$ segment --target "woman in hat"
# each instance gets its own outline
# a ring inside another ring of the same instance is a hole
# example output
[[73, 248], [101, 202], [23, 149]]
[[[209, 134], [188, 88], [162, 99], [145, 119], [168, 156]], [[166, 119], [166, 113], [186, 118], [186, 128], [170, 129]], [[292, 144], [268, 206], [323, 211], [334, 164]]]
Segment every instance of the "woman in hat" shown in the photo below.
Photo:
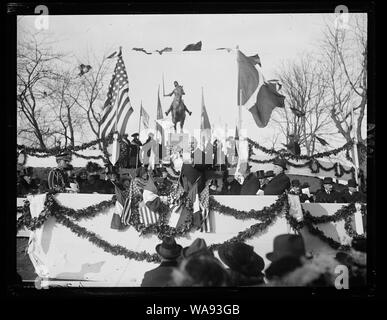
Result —
[[290, 181], [289, 177], [283, 172], [287, 169], [286, 164], [286, 160], [281, 158], [276, 158], [273, 162], [273, 170], [274, 176], [271, 181], [266, 184], [263, 188], [264, 195], [279, 195], [281, 194], [290, 188]]
[[177, 260], [181, 254], [182, 246], [177, 244], [173, 237], [165, 237], [162, 242], [155, 247], [156, 251], [161, 260], [160, 265], [156, 268], [149, 271], [145, 272], [141, 285], [141, 287], [166, 287], [172, 285], [172, 273], [175, 268], [177, 268], [178, 264]]
[[333, 188], [333, 179], [330, 177], [325, 177], [322, 182], [322, 188], [316, 192], [315, 198], [315, 202], [320, 203], [339, 203], [341, 202], [341, 198], [339, 193]]

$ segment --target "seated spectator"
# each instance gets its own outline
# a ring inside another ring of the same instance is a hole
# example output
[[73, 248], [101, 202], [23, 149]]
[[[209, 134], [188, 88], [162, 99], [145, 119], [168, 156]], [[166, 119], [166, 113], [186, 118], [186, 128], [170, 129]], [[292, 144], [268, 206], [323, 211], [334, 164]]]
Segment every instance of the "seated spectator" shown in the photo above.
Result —
[[241, 184], [237, 181], [233, 175], [229, 175], [226, 180], [227, 188], [227, 195], [240, 195], [241, 189]]
[[265, 174], [264, 170], [260, 170], [256, 171], [256, 174], [259, 180], [260, 184], [260, 188], [262, 188], [265, 182]]
[[178, 266], [177, 260], [181, 253], [182, 247], [178, 245], [173, 237], [165, 237], [162, 242], [156, 246], [156, 251], [159, 256], [161, 260], [161, 264], [156, 268], [149, 271], [145, 272], [144, 277], [141, 284], [141, 287], [163, 287], [170, 286], [172, 281], [172, 273], [174, 269]]
[[33, 172], [33, 168], [32, 167], [28, 167], [23, 170], [19, 176], [19, 178], [17, 182], [17, 195], [20, 196], [24, 196], [28, 194], [32, 194], [34, 190], [34, 185], [32, 181]]
[[87, 186], [88, 178], [88, 173], [86, 169], [83, 169], [77, 174], [76, 179], [77, 182], [79, 187], [80, 193], [85, 193], [84, 191], [86, 184]]
[[[286, 164], [286, 160], [281, 158], [276, 158], [273, 162], [273, 171], [275, 176], [264, 186], [262, 190], [264, 195], [281, 195], [284, 191], [289, 189], [290, 187], [290, 181], [289, 177], [283, 172], [287, 169]], [[261, 194], [263, 193], [259, 193], [257, 194]]]
[[243, 286], [260, 285], [264, 283], [262, 270], [264, 269], [264, 259], [255, 253], [253, 247], [242, 242], [233, 242], [220, 246], [218, 251], [221, 261], [229, 267], [227, 270], [230, 276], [232, 285], [237, 286]]
[[306, 194], [301, 192], [301, 185], [299, 180], [297, 179], [293, 180], [292, 179], [291, 186], [292, 186], [290, 190], [289, 189], [289, 194], [294, 194], [299, 196], [300, 200], [301, 203], [310, 202], [312, 202], [309, 200], [314, 198], [310, 197]]
[[105, 189], [105, 186], [103, 181], [100, 177], [99, 172], [102, 168], [96, 163], [89, 162], [86, 167], [87, 170], [89, 175], [88, 178], [87, 182], [84, 184], [83, 188], [83, 192], [86, 193], [104, 193]]
[[362, 192], [357, 190], [358, 185], [357, 184], [355, 179], [350, 179], [348, 182], [347, 189], [342, 192], [341, 195], [341, 202], [345, 203], [349, 203], [358, 202], [365, 203], [366, 201], [366, 195]]
[[300, 188], [301, 188], [302, 196], [303, 194], [302, 198], [300, 197], [301, 202], [310, 203], [314, 202], [314, 198], [312, 194], [310, 192], [310, 185], [306, 182], [302, 184]]
[[172, 276], [172, 285], [182, 287], [182, 286], [195, 287], [221, 287], [228, 286], [231, 284], [229, 276], [227, 272], [220, 261], [211, 255], [201, 254], [197, 254], [183, 260], [180, 264], [179, 268], [174, 270]]
[[315, 202], [320, 203], [339, 203], [341, 202], [341, 198], [339, 193], [333, 189], [333, 179], [330, 177], [325, 177], [322, 182], [322, 188], [316, 192], [315, 198]]
[[255, 173], [254, 173], [250, 171], [251, 167], [252, 166], [248, 165], [246, 171], [246, 176], [241, 187], [240, 195], [256, 195], [257, 192], [260, 188], [260, 183], [258, 178]]

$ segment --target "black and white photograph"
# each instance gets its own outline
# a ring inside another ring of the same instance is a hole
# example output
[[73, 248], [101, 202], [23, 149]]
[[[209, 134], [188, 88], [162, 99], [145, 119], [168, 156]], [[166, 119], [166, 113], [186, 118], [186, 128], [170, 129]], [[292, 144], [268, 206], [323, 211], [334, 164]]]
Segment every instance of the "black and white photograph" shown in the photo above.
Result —
[[[263, 293], [273, 287], [329, 288], [341, 292], [354, 290], [370, 294], [370, 275], [375, 271], [367, 264], [367, 233], [371, 232], [367, 206], [372, 201], [369, 167], [374, 161], [375, 129], [369, 86], [373, 65], [370, 56], [370, 16], [368, 11], [338, 3], [321, 12], [262, 11], [217, 13], [195, 12], [179, 13], [132, 11], [97, 13], [59, 13], [46, 4], [24, 10], [8, 9], [15, 19], [16, 69], [13, 100], [17, 159], [9, 160], [16, 176], [8, 186], [16, 188], [16, 211], [6, 213], [16, 222], [16, 277], [19, 288], [38, 292], [69, 288], [84, 290], [96, 288], [112, 289], [161, 288], [203, 287], [255, 289]], [[163, 309], [150, 303], [143, 315], [163, 314]], [[196, 311], [211, 314], [218, 310], [200, 308]]]

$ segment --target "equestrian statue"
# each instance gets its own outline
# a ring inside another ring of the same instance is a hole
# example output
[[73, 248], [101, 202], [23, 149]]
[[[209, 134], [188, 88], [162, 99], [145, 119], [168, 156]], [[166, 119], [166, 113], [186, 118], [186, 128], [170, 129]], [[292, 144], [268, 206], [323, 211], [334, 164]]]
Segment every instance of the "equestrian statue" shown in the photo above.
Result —
[[174, 98], [169, 109], [168, 110], [165, 114], [168, 116], [169, 113], [172, 112], [172, 121], [174, 125], [175, 133], [176, 131], [176, 126], [177, 122], [180, 122], [180, 127], [182, 132], [183, 128], [186, 114], [185, 116], [186, 111], [191, 116], [192, 112], [188, 110], [181, 96], [185, 94], [185, 93], [182, 86], [179, 85], [177, 81], [174, 81], [174, 84], [175, 88], [171, 93], [166, 95], [164, 93], [164, 97], [170, 96], [174, 95]]

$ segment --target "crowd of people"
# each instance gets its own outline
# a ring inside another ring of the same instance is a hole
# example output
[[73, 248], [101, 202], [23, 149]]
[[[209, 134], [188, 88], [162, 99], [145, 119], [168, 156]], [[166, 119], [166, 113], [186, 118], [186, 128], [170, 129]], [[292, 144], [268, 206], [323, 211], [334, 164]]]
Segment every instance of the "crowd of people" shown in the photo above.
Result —
[[[342, 191], [336, 191], [332, 177], [325, 177], [321, 182], [321, 189], [311, 194], [309, 183], [302, 183], [297, 179], [291, 180], [286, 174], [286, 161], [280, 158], [273, 160], [273, 170], [252, 172], [249, 164], [242, 181], [233, 175], [228, 175], [227, 169], [222, 171], [209, 170], [206, 179], [210, 180], [209, 185], [211, 195], [279, 195], [286, 191], [300, 196], [300, 202], [337, 203], [366, 202], [366, 195], [358, 189], [358, 185], [354, 179], [350, 179]], [[128, 188], [132, 177], [127, 175], [120, 176], [115, 168], [103, 168], [97, 163], [89, 162], [86, 167], [75, 170], [71, 164], [71, 155], [65, 153], [56, 156], [57, 167], [50, 171], [46, 180], [35, 177], [33, 168], [29, 167], [18, 171], [17, 186], [17, 195], [22, 196], [47, 192], [50, 189], [55, 189], [60, 192], [115, 194], [115, 184], [124, 190]], [[167, 167], [161, 166], [149, 171], [146, 166], [140, 166], [135, 174], [142, 168], [151, 174], [157, 182], [159, 195], [166, 196], [171, 192], [173, 182], [168, 176]]]
[[155, 249], [161, 261], [160, 265], [144, 274], [141, 285], [143, 287], [189, 287], [262, 286], [313, 286], [334, 287], [337, 276], [334, 269], [339, 265], [345, 265], [348, 269], [348, 282], [350, 287], [360, 287], [366, 285], [366, 244], [364, 239], [353, 239], [352, 244], [353, 250], [349, 252], [337, 252], [336, 256], [322, 254], [313, 256], [306, 251], [302, 236], [294, 234], [282, 234], [273, 239], [273, 251], [266, 254], [266, 258], [270, 261], [270, 266], [266, 266], [263, 258], [254, 251], [254, 247], [242, 242], [232, 242], [221, 245], [218, 250], [218, 257], [208, 248], [204, 239], [197, 238], [189, 246], [184, 248], [172, 237], [165, 237], [161, 243], [157, 245]]

